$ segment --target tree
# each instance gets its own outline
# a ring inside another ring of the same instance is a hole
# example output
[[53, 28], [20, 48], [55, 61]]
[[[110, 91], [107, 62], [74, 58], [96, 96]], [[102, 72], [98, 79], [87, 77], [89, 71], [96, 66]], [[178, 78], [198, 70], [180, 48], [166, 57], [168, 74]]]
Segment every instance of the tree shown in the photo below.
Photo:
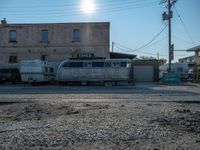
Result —
[[[158, 60], [154, 57], [150, 56], [140, 56], [140, 58], [138, 59], [145, 60]], [[163, 58], [162, 58], [160, 59], [159, 60], [159, 64], [160, 66], [166, 64], [167, 60]]]
[[155, 60], [157, 58], [150, 56], [151, 57], [147, 56], [140, 56], [140, 58], [138, 59], [145, 60]]
[[160, 59], [159, 60], [159, 64], [160, 66], [166, 64], [167, 60], [163, 58], [162, 58]]

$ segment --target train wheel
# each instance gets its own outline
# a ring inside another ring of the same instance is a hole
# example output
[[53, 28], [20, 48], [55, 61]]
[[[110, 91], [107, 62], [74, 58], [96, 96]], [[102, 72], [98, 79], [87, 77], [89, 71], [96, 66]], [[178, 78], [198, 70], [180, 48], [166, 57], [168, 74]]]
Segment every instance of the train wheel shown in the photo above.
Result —
[[4, 84], [5, 82], [4, 81], [0, 81], [0, 84]]
[[107, 82], [109, 81], [106, 82], [105, 80], [104, 85], [105, 86], [113, 86], [113, 82]]
[[17, 84], [17, 81], [15, 79], [11, 81], [13, 85], [14, 84]]
[[87, 85], [87, 81], [82, 81], [81, 84], [82, 86], [86, 86]]
[[49, 81], [50, 86], [51, 85], [55, 85], [56, 83], [56, 81], [52, 79], [52, 80]]

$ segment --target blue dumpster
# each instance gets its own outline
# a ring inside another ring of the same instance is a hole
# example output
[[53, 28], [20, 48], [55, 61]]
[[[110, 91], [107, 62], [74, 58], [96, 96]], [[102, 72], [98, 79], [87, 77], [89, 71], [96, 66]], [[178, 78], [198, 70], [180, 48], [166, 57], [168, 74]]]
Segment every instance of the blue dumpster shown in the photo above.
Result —
[[163, 82], [164, 83], [180, 83], [181, 79], [180, 81], [180, 73], [176, 73], [172, 72], [173, 73], [163, 73], [162, 83]]

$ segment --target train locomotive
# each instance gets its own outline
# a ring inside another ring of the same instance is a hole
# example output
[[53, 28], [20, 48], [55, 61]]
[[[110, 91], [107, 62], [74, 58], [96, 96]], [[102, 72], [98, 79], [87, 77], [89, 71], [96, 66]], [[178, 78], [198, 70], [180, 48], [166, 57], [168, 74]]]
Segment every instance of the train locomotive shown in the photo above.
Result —
[[80, 82], [83, 85], [87, 85], [91, 83], [98, 82], [104, 83], [104, 85], [111, 84], [117, 85], [118, 83], [123, 82], [131, 83], [132, 82], [131, 73], [131, 60], [127, 59], [82, 59], [84, 60], [79, 59], [73, 60], [74, 59], [70, 59], [68, 60], [64, 60], [59, 66], [57, 70], [56, 76], [56, 80], [60, 83], [76, 82]]

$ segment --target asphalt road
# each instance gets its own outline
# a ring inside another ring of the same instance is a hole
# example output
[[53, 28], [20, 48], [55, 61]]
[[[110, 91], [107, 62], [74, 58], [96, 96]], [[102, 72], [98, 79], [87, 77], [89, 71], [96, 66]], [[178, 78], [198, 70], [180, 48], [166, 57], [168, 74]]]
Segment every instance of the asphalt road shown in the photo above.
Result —
[[40, 86], [18, 85], [0, 85], [0, 101], [21, 101], [19, 100], [26, 101], [36, 101], [40, 100], [45, 101], [72, 101], [70, 100], [77, 101], [82, 101], [80, 100], [89, 101], [109, 101], [107, 102], [114, 101], [128, 101], [132, 102], [141, 101], [162, 101], [160, 102], [169, 101], [196, 101], [200, 100], [200, 85], [196, 84], [169, 85], [165, 85], [157, 83], [145, 83], [141, 84], [137, 84], [130, 86], [113, 86], [109, 87], [99, 86], [50, 86], [46, 85]]

